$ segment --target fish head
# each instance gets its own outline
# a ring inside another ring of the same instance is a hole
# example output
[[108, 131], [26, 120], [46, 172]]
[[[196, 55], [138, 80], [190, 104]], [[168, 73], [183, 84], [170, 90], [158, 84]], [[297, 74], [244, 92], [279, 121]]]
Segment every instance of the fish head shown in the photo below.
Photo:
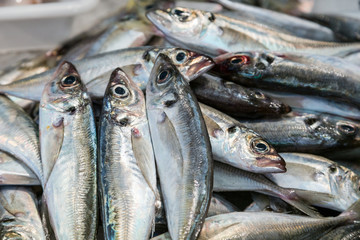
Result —
[[338, 196], [337, 203], [339, 209], [346, 209], [350, 207], [354, 202], [360, 199], [360, 177], [348, 168], [341, 166], [336, 163], [331, 163], [333, 164], [328, 164], [327, 168], [325, 171], [329, 177], [331, 191], [334, 196]]
[[267, 71], [269, 69], [276, 58], [276, 56], [271, 54], [266, 53], [254, 52], [238, 52], [236, 53], [226, 53], [215, 58], [214, 59], [215, 65], [216, 63], [215, 69], [225, 74], [229, 73], [230, 74], [234, 73], [234, 72], [243, 77], [249, 79], [257, 78], [261, 78]]
[[241, 159], [248, 167], [249, 171], [260, 173], [277, 173], [286, 172], [286, 164], [282, 157], [277, 153], [273, 146], [272, 146], [258, 134], [247, 128], [235, 125], [227, 129], [227, 137], [230, 143], [229, 145], [236, 154], [240, 154]]
[[162, 10], [158, 9], [157, 10], [149, 11], [147, 14], [148, 19], [166, 36], [169, 38], [178, 39], [182, 41], [189, 41], [199, 39], [201, 38], [209, 27], [209, 26], [215, 19], [214, 13], [197, 10], [194, 10], [186, 8], [180, 7], [175, 8], [170, 8], [166, 10]]
[[148, 51], [145, 58], [149, 61], [155, 62], [156, 57], [160, 53], [162, 53], [169, 57], [174, 65], [175, 65], [182, 75], [185, 80], [189, 82], [194, 79], [211, 69], [215, 65], [211, 57], [189, 50], [180, 48], [164, 48], [166, 49], [153, 48]]
[[144, 96], [141, 90], [133, 80], [120, 68], [116, 68], [112, 73], [105, 93], [104, 100], [103, 116], [108, 116], [116, 122], [122, 126], [126, 126], [130, 122], [132, 118], [137, 119], [140, 117], [145, 115], [145, 103]]
[[285, 114], [291, 112], [291, 107], [277, 99], [271, 97], [260, 90], [258, 89], [245, 89], [246, 92], [247, 90], [247, 95], [249, 98], [249, 102], [254, 106], [257, 108], [263, 108], [265, 112], [266, 112], [270, 115], [273, 113], [277, 115]]
[[179, 99], [179, 94], [184, 90], [184, 84], [187, 84], [180, 73], [177, 69], [172, 63], [170, 58], [164, 54], [160, 53], [157, 57], [153, 68], [151, 72], [147, 87], [146, 94], [149, 98], [153, 99], [153, 104], [164, 107], [172, 107]]
[[76, 69], [74, 65], [69, 62], [64, 61], [58, 68], [55, 73], [54, 77], [52, 81], [48, 82], [44, 89], [41, 101], [41, 107], [52, 109], [59, 112], [68, 113], [72, 115], [76, 111], [86, 105], [91, 104], [91, 101], [88, 94], [87, 94], [85, 85], [82, 82], [79, 74]]

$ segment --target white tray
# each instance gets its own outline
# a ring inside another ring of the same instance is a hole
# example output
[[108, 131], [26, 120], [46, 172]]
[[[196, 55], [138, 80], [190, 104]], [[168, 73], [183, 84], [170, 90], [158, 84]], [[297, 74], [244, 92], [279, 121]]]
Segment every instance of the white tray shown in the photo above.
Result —
[[72, 25], [75, 17], [79, 16], [91, 10], [98, 4], [99, 0], [60, 0], [56, 2], [28, 5], [0, 7], [0, 51], [9, 50], [38, 49], [42, 49], [51, 48], [69, 37], [72, 33]]

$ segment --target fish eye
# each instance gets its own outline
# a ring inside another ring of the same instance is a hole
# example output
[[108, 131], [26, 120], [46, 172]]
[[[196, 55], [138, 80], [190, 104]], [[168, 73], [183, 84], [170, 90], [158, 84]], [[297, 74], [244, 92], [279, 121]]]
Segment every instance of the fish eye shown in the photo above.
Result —
[[246, 64], [250, 59], [246, 56], [239, 56], [232, 58], [230, 61], [231, 64], [235, 65], [239, 65]]
[[187, 54], [183, 51], [181, 51], [177, 53], [175, 57], [177, 62], [182, 63], [186, 60], [187, 56]]
[[262, 154], [266, 153], [270, 151], [270, 147], [269, 147], [268, 143], [262, 140], [257, 139], [252, 142], [251, 146], [255, 151], [260, 153]]
[[348, 135], [352, 135], [356, 133], [356, 127], [348, 123], [347, 123], [341, 122], [343, 123], [338, 123], [337, 126], [338, 130]]
[[160, 72], [157, 77], [157, 83], [161, 84], [166, 82], [171, 76], [171, 72], [168, 70], [164, 70]]
[[63, 77], [61, 81], [61, 85], [64, 87], [72, 87], [78, 84], [79, 80], [78, 82], [78, 77], [74, 75], [69, 75], [64, 77]]
[[265, 99], [265, 95], [261, 92], [259, 91], [255, 91], [254, 93], [256, 98], [261, 99]]
[[179, 21], [184, 22], [190, 20], [190, 13], [179, 9], [174, 9], [173, 12], [173, 14], [177, 16], [179, 20]]
[[124, 98], [128, 96], [129, 94], [129, 92], [127, 88], [122, 85], [115, 85], [117, 86], [113, 87], [113, 90], [112, 90], [115, 95], [121, 98]]

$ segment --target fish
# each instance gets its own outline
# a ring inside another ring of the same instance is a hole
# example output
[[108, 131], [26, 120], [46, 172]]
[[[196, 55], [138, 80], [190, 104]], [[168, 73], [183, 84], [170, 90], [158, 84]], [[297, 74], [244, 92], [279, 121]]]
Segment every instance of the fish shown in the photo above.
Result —
[[310, 13], [306, 14], [302, 14], [301, 16], [312, 21], [317, 22], [329, 28], [341, 39], [345, 41], [360, 41], [360, 18], [353, 16], [349, 15], [333, 14], [319, 14]]
[[272, 117], [276, 117], [291, 111], [291, 108], [282, 102], [270, 97], [261, 91], [243, 87], [230, 81], [208, 74], [204, 74], [189, 83], [196, 96], [198, 101], [222, 111], [223, 112], [235, 117], [251, 118]]
[[17, 185], [42, 186], [37, 176], [25, 164], [12, 156], [4, 152], [0, 151], [0, 185]]
[[[244, 240], [257, 239], [267, 239], [271, 240], [286, 239], [294, 239], [298, 240], [303, 239], [316, 239], [322, 236], [323, 233], [337, 226], [350, 224], [356, 220], [358, 213], [350, 212], [346, 212], [336, 217], [316, 218], [279, 213], [267, 212], [233, 212], [214, 216], [207, 218], [201, 231], [198, 240], [233, 239], [240, 239]], [[153, 240], [169, 240], [171, 239], [167, 232], [164, 234], [151, 239]]]
[[285, 92], [279, 92], [271, 90], [266, 90], [262, 89], [261, 92], [262, 92], [271, 98], [281, 101], [284, 104], [290, 106], [290, 108], [296, 112], [301, 112], [322, 113], [339, 116], [353, 120], [360, 121], [360, 109], [352, 104], [348, 103], [343, 103], [335, 101], [331, 99], [317, 96], [313, 95], [300, 94]]
[[[211, 199], [207, 216], [208, 217], [221, 214], [233, 212], [238, 211], [240, 211], [236, 206], [219, 195], [213, 193]], [[156, 221], [155, 220], [156, 227], [160, 225], [166, 225], [166, 220], [165, 211], [163, 206], [163, 202], [162, 202], [157, 210]]]
[[268, 178], [281, 187], [295, 189], [298, 195], [312, 205], [325, 208], [329, 208], [338, 211], [343, 211], [348, 208], [360, 198], [360, 177], [349, 169], [323, 157], [310, 154], [294, 153], [279, 153], [286, 160], [288, 172], [281, 174], [265, 174], [267, 178]]
[[228, 201], [224, 198], [217, 194], [213, 193], [212, 195], [208, 213], [207, 212], [207, 217], [215, 216], [216, 215], [223, 214], [227, 213], [240, 211], [239, 208], [234, 205], [230, 202]]
[[354, 149], [359, 146], [359, 127], [358, 123], [347, 119], [330, 115], [299, 112], [294, 112], [277, 119], [249, 120], [245, 120], [237, 119], [240, 123], [258, 133], [279, 152], [302, 152], [323, 154], [326, 152], [335, 152], [346, 149]]
[[44, 229], [37, 207], [37, 201], [35, 193], [29, 187], [15, 186], [0, 186], [0, 239], [26, 239], [43, 240], [47, 239]]
[[37, 177], [43, 186], [44, 182], [43, 175], [42, 161], [40, 157], [40, 148], [38, 136], [38, 129], [35, 123], [28, 114], [26, 114], [22, 108], [4, 96], [0, 95], [0, 145], [0, 150], [10, 154], [27, 166]]
[[298, 37], [321, 41], [335, 41], [336, 39], [332, 30], [319, 24], [303, 19], [286, 14], [254, 6], [252, 6], [239, 2], [228, 0], [218, 0], [218, 2], [227, 8], [232, 10], [231, 15], [225, 14], [228, 16], [235, 18], [238, 16], [253, 22], [260, 23], [275, 29], [284, 30], [290, 34]]
[[174, 44], [214, 56], [224, 53], [231, 52], [265, 50], [288, 52], [307, 53], [326, 55], [344, 56], [354, 52], [360, 52], [360, 43], [347, 44], [312, 40], [298, 37], [272, 30], [261, 25], [227, 17], [220, 14], [185, 8], [176, 7], [165, 10], [160, 9], [149, 11], [147, 14], [148, 19], [164, 34], [167, 40]]
[[334, 229], [322, 236], [319, 240], [349, 240], [353, 239], [354, 240], [360, 236], [360, 224], [358, 223], [354, 223], [354, 224], [343, 226], [338, 227]]
[[163, 54], [159, 54], [152, 69], [146, 91], [146, 105], [151, 135], [164, 203], [169, 231], [173, 239], [195, 239], [200, 231], [209, 206], [212, 190], [212, 167], [213, 163], [210, 142], [203, 117], [196, 99], [188, 83], [182, 76], [169, 57]]
[[251, 194], [253, 201], [244, 211], [247, 212], [252, 212], [269, 211], [281, 213], [285, 213], [289, 214], [290, 213], [301, 214], [301, 211], [298, 210], [294, 207], [288, 204], [279, 198], [254, 192]]
[[302, 212], [310, 216], [317, 217], [320, 215], [305, 202], [302, 198], [298, 196], [295, 190], [290, 188], [284, 188], [277, 185], [262, 175], [242, 170], [220, 162], [216, 161], [214, 163], [214, 184], [213, 188], [214, 192], [221, 192], [244, 191], [252, 191], [280, 198], [281, 199], [292, 206], [298, 209]]
[[45, 185], [43, 191], [43, 201], [48, 212], [51, 225], [57, 239], [95, 239], [96, 235], [98, 207], [97, 200], [97, 143], [96, 128], [92, 109], [91, 100], [76, 68], [70, 62], [63, 62], [57, 70], [54, 79], [46, 84], [40, 103], [39, 126], [40, 134], [41, 157], [43, 164]]
[[[160, 49], [147, 46], [145, 47], [130, 48], [104, 53], [72, 62], [82, 77], [83, 82], [86, 86], [90, 85], [92, 86], [96, 85], [96, 90], [93, 95], [91, 91], [89, 94], [93, 99], [98, 98], [102, 99], [104, 93], [111, 73], [115, 68], [130, 65], [136, 65], [135, 72], [132, 77], [133, 81], [137, 83], [142, 90], [145, 90], [147, 81], [151, 70], [153, 66], [153, 62], [159, 52], [167, 53], [184, 75], [186, 79], [190, 80], [197, 77], [215, 65], [210, 58], [206, 56], [188, 50], [176, 48], [168, 49]], [[0, 92], [31, 100], [39, 101], [44, 87], [54, 74], [56, 69], [53, 68], [43, 73], [31, 76], [27, 78], [18, 80], [6, 85], [0, 85]]]
[[144, 46], [154, 35], [154, 31], [152, 31], [152, 26], [144, 23], [145, 22], [135, 19], [130, 19], [115, 23], [110, 27], [102, 34], [96, 40], [85, 54], [84, 58], [107, 52], [123, 49]]
[[360, 80], [360, 69], [357, 65], [351, 64], [347, 61], [337, 57], [314, 55], [303, 55], [286, 53], [282, 54], [272, 53], [261, 51], [255, 52], [242, 52], [225, 54], [214, 59], [217, 64], [214, 70], [219, 72], [223, 77], [228, 77], [228, 79], [237, 83], [247, 86], [264, 88], [282, 91], [313, 95], [330, 98], [335, 101], [350, 103], [358, 107], [360, 103]]
[[213, 156], [216, 160], [244, 170], [258, 173], [271, 172], [276, 172], [280, 173], [286, 171], [286, 164], [282, 158], [278, 154], [274, 147], [272, 146], [256, 132], [246, 127], [227, 115], [210, 107], [200, 103], [200, 107], [205, 121], [211, 144]]
[[156, 172], [154, 154], [153, 152], [146, 112], [144, 95], [137, 85], [119, 68], [113, 71], [104, 97], [102, 113], [100, 120], [99, 149], [99, 174], [100, 178], [99, 190], [101, 194], [101, 205], [105, 239], [149, 239], [153, 227], [155, 216], [155, 202], [158, 197], [156, 185]]

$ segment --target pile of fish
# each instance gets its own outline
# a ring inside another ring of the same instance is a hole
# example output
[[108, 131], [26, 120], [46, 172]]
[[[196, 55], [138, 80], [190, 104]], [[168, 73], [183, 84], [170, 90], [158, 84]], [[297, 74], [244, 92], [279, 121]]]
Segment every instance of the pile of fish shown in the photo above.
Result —
[[342, 16], [306, 14], [296, 11], [296, 1], [290, 1], [292, 8], [275, 8], [299, 15], [294, 16], [229, 0], [213, 2], [181, 2], [134, 0], [124, 9], [59, 47], [33, 59], [26, 59], [0, 72], [0, 239], [119, 239], [124, 240], [155, 239], [360, 239], [360, 165], [358, 161], [360, 143], [360, 20]]

